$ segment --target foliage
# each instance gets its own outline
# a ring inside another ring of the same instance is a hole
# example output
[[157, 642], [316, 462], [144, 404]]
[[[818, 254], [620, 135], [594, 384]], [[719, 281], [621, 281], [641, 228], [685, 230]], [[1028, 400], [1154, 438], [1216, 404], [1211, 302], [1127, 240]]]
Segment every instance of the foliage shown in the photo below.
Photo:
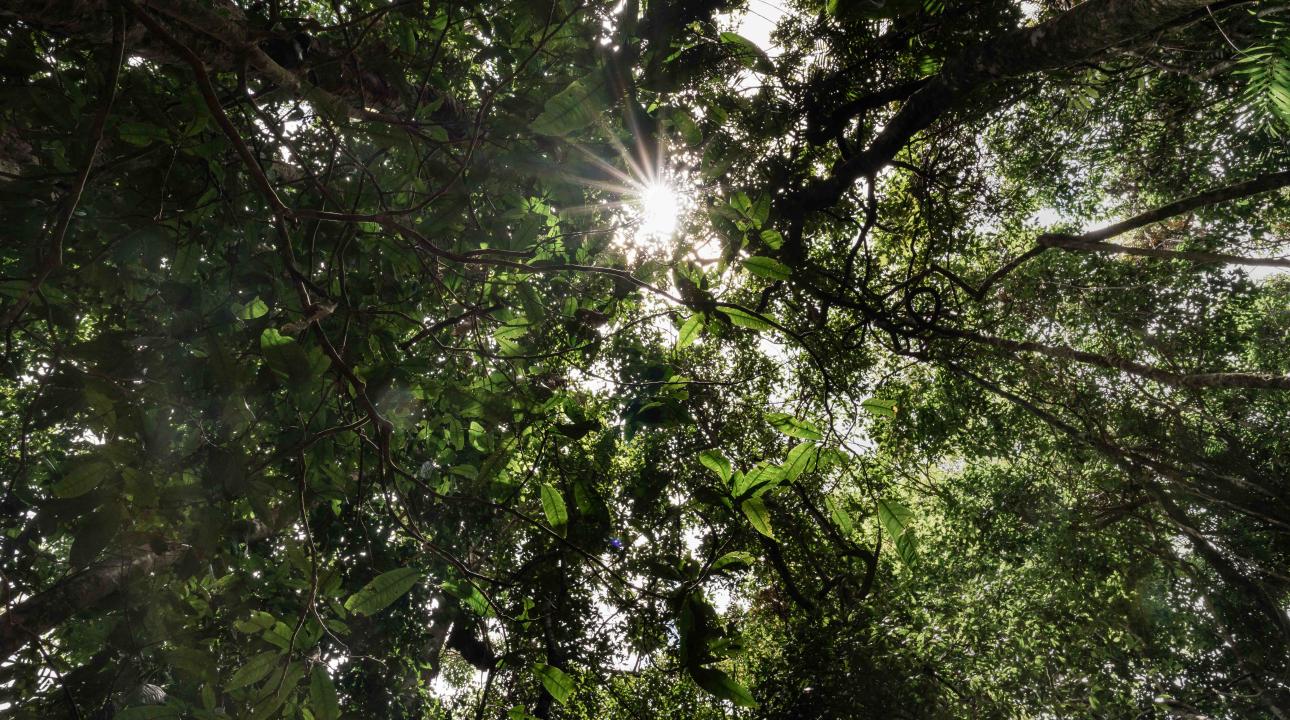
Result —
[[[1184, 0], [784, 2], [768, 41], [746, 22], [767, 3], [526, 0], [521, 2], [92, 0], [0, 3], [0, 322], [5, 336], [0, 376], [0, 592], [0, 715], [16, 718], [228, 718], [1275, 717], [1290, 712], [1290, 486], [1290, 234], [1285, 3]], [[665, 209], [641, 207], [670, 186], [680, 196]]]

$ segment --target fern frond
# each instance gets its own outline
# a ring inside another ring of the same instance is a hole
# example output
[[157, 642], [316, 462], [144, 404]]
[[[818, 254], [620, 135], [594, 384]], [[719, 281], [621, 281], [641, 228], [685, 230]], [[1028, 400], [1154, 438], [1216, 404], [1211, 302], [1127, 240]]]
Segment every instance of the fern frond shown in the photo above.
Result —
[[1290, 130], [1290, 38], [1274, 38], [1270, 42], [1252, 47], [1244, 51], [1236, 73], [1245, 77], [1246, 86], [1242, 94], [1242, 101], [1249, 115], [1265, 125], [1275, 136]]

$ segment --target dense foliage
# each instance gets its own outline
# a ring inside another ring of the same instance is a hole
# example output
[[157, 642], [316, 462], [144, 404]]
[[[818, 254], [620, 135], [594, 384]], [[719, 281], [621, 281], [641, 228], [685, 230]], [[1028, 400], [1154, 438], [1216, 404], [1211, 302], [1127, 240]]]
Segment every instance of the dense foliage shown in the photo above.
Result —
[[[1290, 713], [1290, 238], [1290, 3], [1273, 0], [504, 0], [0, 0], [0, 481], [0, 716], [19, 718], [406, 718], [1279, 717]], [[770, 41], [740, 35], [740, 22], [771, 15]]]

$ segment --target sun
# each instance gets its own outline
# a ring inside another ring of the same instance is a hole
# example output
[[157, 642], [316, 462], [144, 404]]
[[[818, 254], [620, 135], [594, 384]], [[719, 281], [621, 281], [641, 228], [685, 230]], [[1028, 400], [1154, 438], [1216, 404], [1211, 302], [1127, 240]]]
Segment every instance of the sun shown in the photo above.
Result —
[[676, 188], [666, 180], [656, 179], [643, 183], [637, 194], [638, 219], [637, 239], [657, 242], [670, 239], [676, 231], [682, 210], [683, 201]]

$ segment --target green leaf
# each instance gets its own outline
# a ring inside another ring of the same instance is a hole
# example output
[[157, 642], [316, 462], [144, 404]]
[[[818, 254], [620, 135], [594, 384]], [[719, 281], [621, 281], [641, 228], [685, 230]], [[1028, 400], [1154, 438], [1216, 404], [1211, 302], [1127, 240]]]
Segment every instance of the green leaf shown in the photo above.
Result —
[[586, 127], [595, 122], [608, 104], [604, 91], [604, 78], [602, 73], [595, 72], [574, 81], [564, 89], [546, 101], [543, 112], [530, 124], [530, 128], [538, 134], [554, 136], [563, 136]]
[[788, 436], [808, 440], [822, 440], [823, 436], [820, 430], [811, 423], [796, 418], [788, 414], [775, 412], [764, 414], [767, 422], [778, 431]]
[[690, 672], [692, 677], [700, 687], [717, 697], [730, 701], [739, 707], [757, 708], [758, 704], [749, 691], [743, 686], [736, 682], [724, 672], [716, 668], [704, 667], [691, 667]]
[[713, 449], [701, 451], [699, 454], [699, 461], [706, 467], [711, 470], [719, 476], [723, 483], [729, 483], [731, 478], [732, 470], [732, 466], [730, 462], [721, 451]]
[[878, 503], [878, 514], [880, 523], [892, 540], [896, 548], [898, 556], [906, 566], [912, 566], [916, 559], [916, 545], [912, 525], [913, 513], [909, 508], [895, 500], [882, 499]]
[[766, 229], [761, 231], [760, 236], [761, 242], [767, 247], [772, 250], [779, 250], [783, 244], [783, 236], [779, 231], [771, 229]]
[[766, 330], [773, 329], [774, 326], [765, 320], [758, 316], [739, 308], [721, 306], [716, 309], [728, 317], [732, 324], [736, 326], [756, 330]]
[[897, 405], [894, 401], [878, 398], [868, 398], [861, 403], [862, 407], [871, 414], [878, 417], [882, 417], [895, 418], [897, 411]]
[[114, 472], [111, 462], [101, 459], [76, 460], [72, 465], [72, 469], [50, 488], [51, 493], [55, 498], [66, 499], [82, 496], [95, 488], [106, 478]]
[[134, 122], [121, 122], [117, 129], [121, 140], [136, 146], [145, 146], [157, 140], [167, 140], [169, 136], [168, 132], [163, 128], [150, 123]]
[[253, 611], [248, 620], [236, 620], [234, 623], [235, 628], [241, 632], [251, 634], [262, 632], [271, 628], [279, 621], [271, 614], [263, 611]]
[[340, 712], [337, 694], [333, 683], [325, 667], [321, 663], [313, 666], [311, 673], [309, 692], [309, 699], [310, 707], [316, 720], [338, 720]]
[[837, 525], [844, 535], [850, 535], [854, 529], [854, 524], [850, 515], [846, 510], [831, 497], [827, 496], [824, 499], [825, 506], [829, 511], [833, 522]]
[[773, 539], [774, 535], [770, 523], [769, 513], [761, 498], [755, 497], [743, 501], [740, 505], [742, 511], [756, 530], [763, 535]]
[[681, 326], [675, 346], [675, 350], [680, 350], [692, 344], [699, 336], [704, 326], [704, 322], [702, 314], [696, 313], [686, 320]]
[[750, 211], [750, 217], [755, 222], [758, 227], [762, 226], [769, 218], [771, 203], [770, 195], [762, 193], [753, 205]]
[[715, 572], [725, 569], [731, 569], [748, 568], [752, 567], [755, 561], [755, 557], [750, 553], [745, 551], [732, 551], [715, 560], [710, 567], [710, 571]]
[[251, 320], [260, 318], [267, 314], [269, 310], [268, 306], [262, 299], [257, 296], [249, 303], [241, 308], [238, 313], [238, 317], [243, 320]]
[[226, 690], [231, 691], [254, 684], [266, 676], [277, 664], [281, 654], [277, 651], [267, 651], [254, 656], [232, 674], [225, 686]]
[[753, 256], [743, 262], [743, 267], [753, 274], [775, 280], [788, 280], [791, 275], [791, 269], [779, 261], [769, 257], [759, 256]]
[[558, 668], [542, 663], [535, 663], [533, 671], [549, 694], [562, 705], [566, 704], [573, 691], [574, 685], [573, 681], [568, 675]]
[[812, 442], [807, 441], [799, 444], [790, 451], [783, 466], [786, 478], [790, 482], [795, 481], [801, 474], [815, 470], [819, 463], [819, 447]]
[[733, 32], [721, 32], [720, 37], [721, 42], [729, 47], [741, 64], [760, 73], [767, 74], [774, 72], [774, 67], [768, 55], [757, 45], [743, 36]]
[[466, 580], [456, 581], [444, 581], [441, 586], [444, 590], [461, 600], [465, 606], [481, 617], [486, 617], [492, 612], [488, 601], [475, 585]]
[[763, 463], [759, 463], [742, 476], [737, 475], [732, 487], [732, 495], [736, 498], [741, 498], [747, 496], [756, 497], [775, 487], [785, 479], [786, 475], [783, 469], [777, 466], [770, 466]]
[[344, 607], [354, 613], [360, 615], [372, 615], [386, 607], [404, 595], [422, 579], [422, 573], [418, 569], [405, 567], [382, 573], [346, 600]]
[[306, 379], [310, 374], [310, 361], [303, 348], [291, 337], [283, 334], [276, 328], [267, 328], [261, 333], [260, 340], [261, 351], [266, 362], [273, 371], [281, 376], [294, 380]]
[[562, 535], [565, 534], [569, 518], [566, 504], [560, 492], [553, 486], [544, 482], [540, 487], [541, 500], [543, 511], [550, 526]]

